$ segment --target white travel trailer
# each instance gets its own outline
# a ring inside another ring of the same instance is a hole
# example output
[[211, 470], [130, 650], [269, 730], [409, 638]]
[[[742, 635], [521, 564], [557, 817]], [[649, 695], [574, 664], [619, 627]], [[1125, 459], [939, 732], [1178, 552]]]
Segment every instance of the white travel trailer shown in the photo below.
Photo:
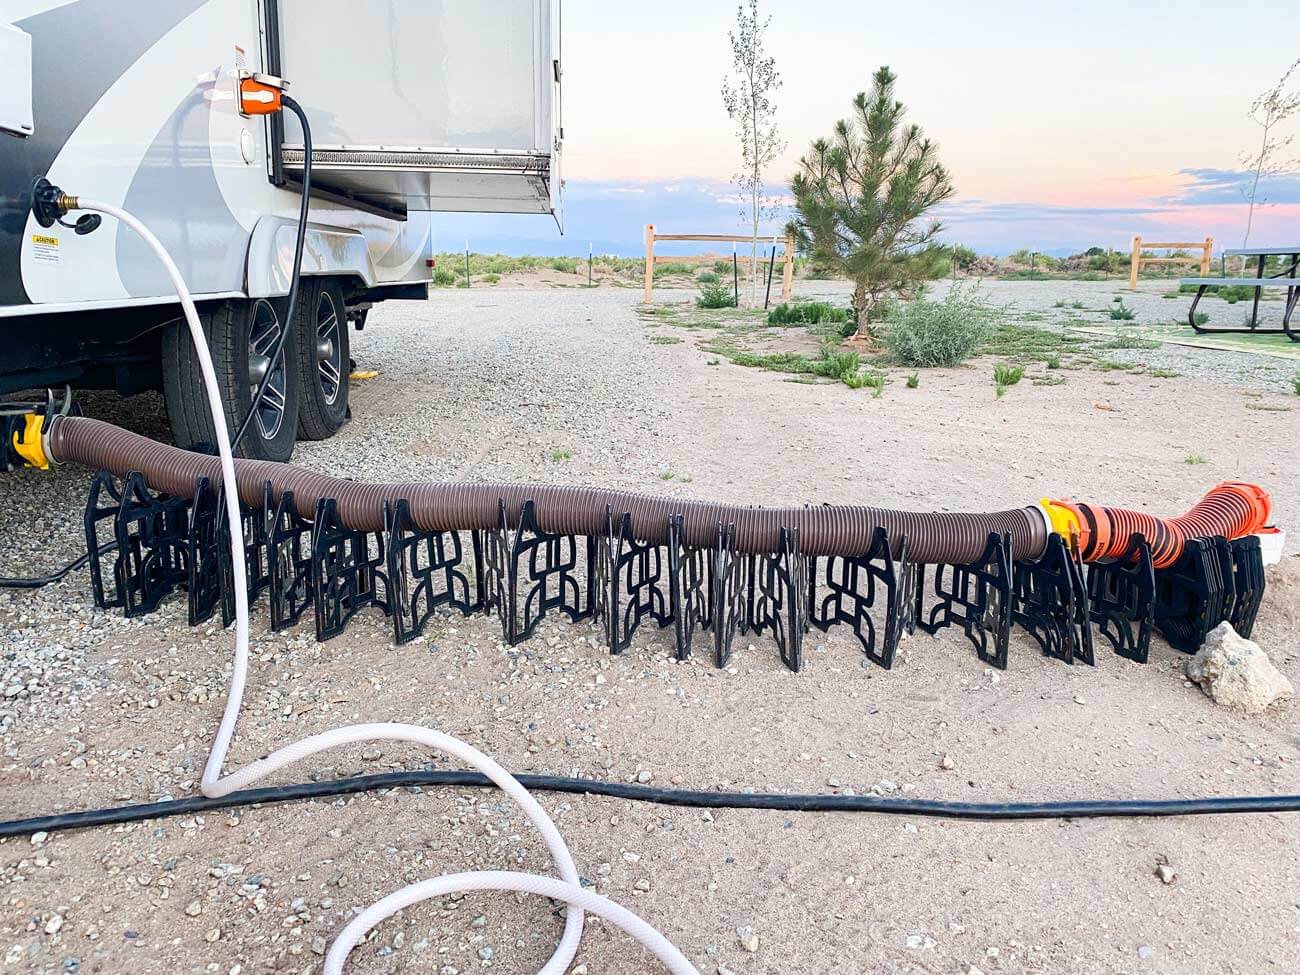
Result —
[[[560, 214], [560, 0], [0, 0], [0, 393], [52, 385], [162, 391], [175, 440], [188, 448], [211, 444], [213, 433], [175, 296], [161, 269], [132, 231], [109, 219], [41, 225], [32, 210], [33, 188], [43, 178], [72, 194], [118, 205], [143, 220], [173, 255], [199, 305], [236, 428], [263, 376], [273, 377], [241, 449], [246, 456], [287, 460], [296, 439], [330, 436], [347, 418], [348, 328], [364, 326], [368, 309], [378, 300], [427, 298], [438, 210]], [[310, 213], [295, 322], [281, 321], [292, 272], [304, 162], [302, 130], [292, 115], [241, 115], [238, 83], [251, 72], [283, 77], [308, 116], [313, 140]], [[289, 332], [274, 362], [267, 355], [285, 327]]]

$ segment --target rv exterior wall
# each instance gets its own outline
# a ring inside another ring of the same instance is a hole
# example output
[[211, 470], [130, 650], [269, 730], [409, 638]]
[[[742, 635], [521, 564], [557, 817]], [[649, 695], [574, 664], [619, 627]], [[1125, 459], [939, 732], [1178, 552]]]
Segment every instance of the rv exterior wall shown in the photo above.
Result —
[[[371, 0], [360, 17], [354, 0], [280, 0], [282, 71], [312, 122], [315, 170], [322, 184], [381, 206], [403, 206], [411, 210], [554, 213], [559, 206], [559, 0], [427, 0], [418, 4], [399, 0]], [[295, 119], [286, 118], [286, 168], [293, 173], [301, 167], [301, 135]]]

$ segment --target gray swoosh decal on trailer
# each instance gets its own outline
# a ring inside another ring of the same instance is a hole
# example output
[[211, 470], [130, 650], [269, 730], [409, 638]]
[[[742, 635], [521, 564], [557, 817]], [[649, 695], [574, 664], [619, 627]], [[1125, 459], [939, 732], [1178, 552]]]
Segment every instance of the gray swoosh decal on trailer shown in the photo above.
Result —
[[[151, 227], [173, 257], [194, 293], [241, 290], [243, 283], [249, 236], [226, 204], [214, 172], [209, 133], [210, 104], [201, 88], [194, 88], [171, 115], [149, 147], [131, 181], [123, 206]], [[138, 235], [124, 231], [116, 235], [116, 264], [125, 289], [135, 297], [170, 293], [173, 285]]]
[[31, 303], [21, 281], [21, 250], [33, 179], [47, 172], [65, 143], [93, 106], [127, 69], [160, 39], [207, 0], [166, 0], [162, 2], [125, 2], [119, 0], [83, 0], [19, 21], [16, 25], [32, 35], [34, 134], [26, 139], [0, 133], [0, 306]]

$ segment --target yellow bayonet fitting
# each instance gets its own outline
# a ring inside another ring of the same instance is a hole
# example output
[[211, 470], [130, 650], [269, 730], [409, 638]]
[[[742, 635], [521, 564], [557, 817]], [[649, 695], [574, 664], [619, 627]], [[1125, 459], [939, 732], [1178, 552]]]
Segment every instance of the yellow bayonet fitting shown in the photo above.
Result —
[[1054, 533], [1061, 535], [1065, 539], [1076, 537], [1080, 534], [1081, 523], [1078, 515], [1069, 505], [1050, 499], [1042, 498], [1039, 505], [1046, 515]]
[[23, 458], [29, 466], [43, 470], [49, 470], [50, 463], [44, 449], [43, 434], [44, 416], [39, 414], [30, 414], [24, 417], [24, 427], [22, 431], [15, 431], [12, 437], [12, 445], [17, 454]]

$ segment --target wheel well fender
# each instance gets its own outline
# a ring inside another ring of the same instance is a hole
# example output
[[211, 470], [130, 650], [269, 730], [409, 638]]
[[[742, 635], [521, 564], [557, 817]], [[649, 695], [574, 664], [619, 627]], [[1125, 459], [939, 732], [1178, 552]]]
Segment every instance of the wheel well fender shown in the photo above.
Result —
[[[306, 232], [301, 272], [304, 277], [326, 275], [349, 279], [363, 287], [372, 287], [376, 282], [375, 268], [364, 236], [359, 230], [312, 222]], [[297, 221], [293, 218], [265, 215], [257, 221], [250, 238], [245, 273], [246, 292], [250, 298], [282, 296], [288, 294]]]

